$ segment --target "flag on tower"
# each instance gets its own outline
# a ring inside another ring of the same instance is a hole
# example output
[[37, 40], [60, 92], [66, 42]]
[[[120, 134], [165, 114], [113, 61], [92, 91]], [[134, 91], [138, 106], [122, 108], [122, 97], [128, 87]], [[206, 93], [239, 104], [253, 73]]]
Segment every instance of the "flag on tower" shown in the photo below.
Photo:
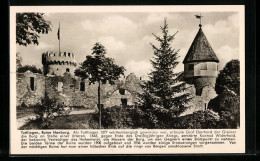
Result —
[[60, 25], [59, 23], [58, 34], [57, 32], [58, 40], [60, 40]]
[[196, 18], [201, 19], [202, 16], [200, 15], [194, 15]]

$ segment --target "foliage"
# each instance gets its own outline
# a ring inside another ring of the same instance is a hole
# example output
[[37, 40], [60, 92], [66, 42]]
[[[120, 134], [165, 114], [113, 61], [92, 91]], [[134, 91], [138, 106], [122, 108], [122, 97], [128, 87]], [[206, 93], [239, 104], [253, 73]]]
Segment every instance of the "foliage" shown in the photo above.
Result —
[[240, 97], [232, 92], [227, 90], [225, 90], [215, 98], [209, 101], [208, 108], [218, 112], [221, 118], [221, 125], [227, 128], [236, 128], [239, 126], [240, 120]]
[[119, 79], [120, 75], [125, 71], [124, 67], [121, 67], [115, 64], [114, 59], [105, 57], [106, 53], [106, 49], [105, 48], [102, 44], [98, 43], [96, 43], [92, 49], [92, 55], [90, 55], [86, 56], [86, 60], [83, 62], [79, 68], [75, 70], [75, 75], [76, 75], [84, 79], [89, 79], [91, 85], [92, 84], [98, 82], [100, 82], [104, 84], [107, 82], [111, 83], [109, 84], [114, 84], [115, 82], [114, 81]]
[[213, 129], [224, 128], [220, 126], [219, 125], [219, 121], [220, 119], [219, 114], [211, 110], [207, 110], [205, 111], [197, 111], [192, 114], [184, 116], [179, 117], [175, 117], [171, 122], [173, 128], [178, 129]]
[[219, 95], [215, 98], [209, 101], [208, 108], [213, 110], [219, 113], [220, 117], [220, 125], [226, 128], [235, 128], [239, 127], [240, 121], [240, 69], [239, 60], [232, 60], [226, 64], [224, 68], [220, 73], [216, 81], [216, 85], [215, 87], [216, 91]]
[[215, 89], [217, 93], [218, 94], [222, 93], [222, 91], [226, 89], [230, 90], [234, 92], [238, 95], [240, 95], [240, 64], [239, 60], [230, 60], [225, 66], [223, 70], [221, 70], [216, 80], [216, 84]]
[[41, 69], [37, 69], [34, 65], [30, 66], [32, 65], [26, 65], [24, 66], [20, 66], [17, 70], [17, 72], [22, 73], [24, 73], [29, 70], [30, 71], [34, 73], [37, 73], [42, 74], [42, 70]]
[[180, 82], [181, 73], [173, 72], [178, 63], [178, 50], [173, 49], [170, 45], [174, 38], [177, 32], [173, 35], [168, 35], [168, 25], [165, 19], [164, 26], [161, 28], [163, 36], [161, 37], [154, 35], [157, 41], [159, 41], [160, 45], [159, 47], [154, 46], [156, 45], [151, 44], [154, 51], [154, 57], [151, 61], [154, 69], [149, 75], [150, 80], [144, 83], [142, 87], [144, 91], [141, 95], [140, 107], [144, 112], [147, 115], [145, 116], [150, 123], [150, 128], [167, 128], [165, 124], [174, 117], [176, 117], [186, 109], [185, 105], [189, 100], [188, 93], [179, 94], [185, 89], [185, 83]]
[[30, 44], [39, 44], [38, 39], [40, 38], [39, 34], [48, 34], [49, 31], [51, 31], [51, 26], [50, 28], [51, 22], [46, 20], [45, 21], [44, 13], [17, 13], [16, 16], [16, 43], [20, 45], [26, 46]]
[[[61, 117], [54, 117], [52, 121], [52, 125], [45, 128], [52, 129], [88, 129], [90, 128], [89, 123], [90, 123], [92, 118], [92, 114], [79, 114], [77, 115], [68, 115]], [[30, 121], [18, 129], [23, 130], [39, 129], [43, 129], [42, 128], [39, 123], [39, 120], [30, 120]]]
[[20, 68], [22, 65], [21, 66], [22, 62], [22, 57], [21, 57], [19, 52], [17, 52], [16, 55], [16, 69]]
[[[114, 106], [112, 107], [102, 108], [102, 126], [103, 128], [114, 129], [133, 128], [141, 128], [145, 124], [145, 120], [142, 119], [142, 111], [138, 108], [136, 108], [132, 106], [128, 106], [124, 107], [120, 106]], [[96, 122], [97, 124], [99, 117], [99, 115], [98, 114], [94, 114], [93, 117], [93, 121], [91, 127], [94, 128], [98, 128], [95, 123]]]
[[98, 43], [96, 43], [92, 49], [92, 55], [90, 55], [86, 56], [86, 60], [83, 62], [79, 68], [75, 70], [75, 75], [80, 77], [83, 79], [89, 79], [89, 84], [99, 83], [98, 84], [98, 102], [100, 118], [99, 124], [101, 129], [101, 118], [100, 95], [100, 85], [101, 83], [106, 84], [107, 82], [112, 85], [113, 84], [115, 84], [115, 80], [118, 80], [121, 74], [123, 75], [125, 70], [124, 67], [116, 65], [113, 59], [105, 57], [106, 53], [106, 49], [105, 48], [102, 44]]
[[39, 127], [43, 128], [43, 129], [51, 127], [53, 123], [53, 119], [56, 117], [60, 117], [61, 116], [66, 115], [70, 112], [65, 110], [64, 104], [59, 104], [57, 100], [54, 98], [52, 99], [47, 96], [47, 95], [41, 100], [41, 104], [34, 106], [34, 112], [36, 115], [36, 121], [39, 125]]

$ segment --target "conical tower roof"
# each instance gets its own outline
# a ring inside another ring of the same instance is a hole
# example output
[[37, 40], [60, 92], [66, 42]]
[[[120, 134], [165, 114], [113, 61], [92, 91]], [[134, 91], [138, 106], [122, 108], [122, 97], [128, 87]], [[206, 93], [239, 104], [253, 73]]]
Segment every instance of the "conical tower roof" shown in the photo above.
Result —
[[202, 30], [201, 25], [200, 28], [195, 38], [192, 43], [186, 56], [184, 59], [183, 63], [196, 62], [203, 62], [207, 61], [212, 62], [219, 62], [219, 60], [216, 55], [208, 41]]

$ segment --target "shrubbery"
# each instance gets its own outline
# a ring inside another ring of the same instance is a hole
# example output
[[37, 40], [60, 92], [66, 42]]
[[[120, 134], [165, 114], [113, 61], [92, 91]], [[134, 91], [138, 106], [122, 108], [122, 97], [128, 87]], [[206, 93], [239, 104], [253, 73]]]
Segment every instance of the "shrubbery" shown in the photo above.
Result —
[[[155, 124], [152, 124], [152, 118], [151, 113], [144, 113], [140, 108], [136, 107], [131, 107], [129, 106], [125, 108], [120, 106], [112, 106], [114, 107], [102, 108], [102, 128], [107, 129], [140, 128], [147, 129], [145, 128], [152, 129], [219, 129], [236, 128], [236, 118], [229, 111], [225, 111], [220, 114], [212, 110], [198, 111], [194, 112], [193, 114], [177, 117], [171, 114], [170, 112], [165, 114], [167, 121], [159, 121]], [[93, 115], [90, 124], [91, 128], [95, 129], [99, 128], [98, 123], [99, 115], [98, 113]]]
[[[144, 123], [145, 125], [145, 120], [142, 119], [143, 113], [142, 115], [142, 111], [138, 108], [134, 108], [133, 106], [121, 107], [123, 106], [114, 106], [112, 107], [102, 108], [102, 116], [101, 118], [102, 128], [121, 129], [124, 128], [138, 128], [143, 127]], [[92, 128], [99, 128], [98, 125], [99, 114], [97, 113], [98, 114], [94, 114], [92, 120], [93, 120], [90, 124]]]
[[34, 113], [36, 114], [36, 118], [34, 121], [37, 125], [38, 123], [38, 127], [44, 129], [49, 128], [52, 126], [54, 117], [58, 117], [62, 116], [67, 115], [69, 114], [69, 110], [65, 110], [65, 106], [63, 104], [59, 104], [57, 100], [56, 99], [52, 99], [47, 96], [45, 96], [45, 98], [41, 100], [41, 104], [38, 104], [34, 106]]

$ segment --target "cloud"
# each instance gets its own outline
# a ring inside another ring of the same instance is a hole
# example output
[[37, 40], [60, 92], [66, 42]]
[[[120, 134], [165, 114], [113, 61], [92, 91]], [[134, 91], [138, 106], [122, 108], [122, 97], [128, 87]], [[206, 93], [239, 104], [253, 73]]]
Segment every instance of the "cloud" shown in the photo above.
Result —
[[85, 20], [81, 22], [82, 27], [86, 30], [95, 33], [100, 34], [98, 35], [108, 36], [112, 35], [116, 37], [120, 37], [132, 35], [130, 33], [134, 31], [138, 28], [138, 25], [128, 18], [118, 15], [111, 15], [113, 16], [104, 17], [103, 19], [99, 20], [89, 21], [91, 20]]
[[225, 45], [223, 46], [217, 50], [216, 51], [217, 56], [219, 59], [220, 60], [219, 65], [219, 70], [222, 70], [227, 62], [228, 62], [233, 59], [239, 59], [239, 49], [237, 48], [232, 48], [229, 46]]
[[42, 49], [47, 50], [48, 50], [55, 47], [54, 46], [54, 45], [47, 44], [43, 42], [39, 42], [39, 43], [40, 44], [35, 46], [35, 50], [44, 50]]
[[150, 62], [146, 60], [147, 61], [130, 61], [125, 65], [126, 71], [126, 75], [130, 73], [135, 73], [135, 75], [139, 77], [143, 75], [145, 75], [149, 73], [150, 73], [150, 72], [152, 68], [152, 66]]
[[170, 17], [170, 14], [168, 13], [152, 13], [148, 15], [144, 22], [144, 24], [151, 25], [149, 24], [159, 23], [157, 22], [162, 23], [162, 19], [163, 21], [165, 17], [166, 18]]
[[207, 37], [210, 43], [213, 47], [215, 49], [216, 49], [222, 46], [223, 44], [224, 43], [229, 46], [234, 47], [239, 45], [239, 16], [238, 14], [234, 14], [224, 19], [218, 21], [213, 24], [208, 24], [203, 27], [203, 30]]

